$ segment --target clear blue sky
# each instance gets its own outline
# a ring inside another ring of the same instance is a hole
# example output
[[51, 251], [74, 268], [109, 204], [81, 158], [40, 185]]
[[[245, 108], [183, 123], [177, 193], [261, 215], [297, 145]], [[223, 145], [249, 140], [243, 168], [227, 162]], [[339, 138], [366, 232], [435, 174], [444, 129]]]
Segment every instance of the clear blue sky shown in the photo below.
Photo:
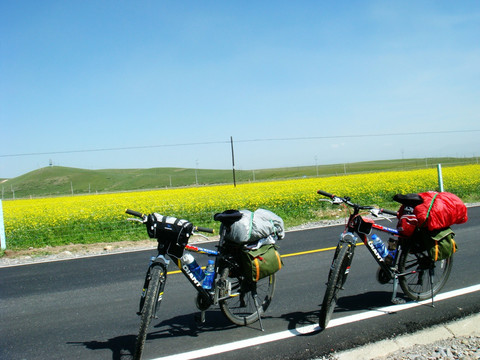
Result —
[[96, 1], [2, 1], [0, 5], [0, 178], [17, 176], [50, 164], [92, 169], [110, 168], [189, 167], [231, 169], [230, 136], [234, 138], [236, 169], [247, 169], [337, 163], [381, 159], [447, 156], [480, 156], [480, 1]]

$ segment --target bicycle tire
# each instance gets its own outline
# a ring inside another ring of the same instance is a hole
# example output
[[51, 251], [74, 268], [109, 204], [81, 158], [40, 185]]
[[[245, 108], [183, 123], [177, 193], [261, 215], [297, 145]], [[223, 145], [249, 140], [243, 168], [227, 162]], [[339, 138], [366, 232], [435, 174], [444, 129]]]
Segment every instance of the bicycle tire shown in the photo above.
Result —
[[[242, 275], [233, 275], [229, 267], [225, 267], [219, 271], [220, 275], [220, 282], [224, 284], [226, 280], [231, 282], [231, 296], [225, 299], [219, 301], [219, 305], [223, 314], [233, 323], [237, 325], [244, 326], [252, 323], [258, 320], [267, 309], [270, 304], [274, 294], [276, 282], [275, 273], [262, 279], [255, 283], [247, 280]], [[255, 304], [254, 294], [257, 294], [257, 302], [258, 308]]]
[[[435, 262], [431, 259], [427, 252], [417, 248], [412, 245], [407, 245], [402, 250], [399, 258], [398, 269], [401, 274], [416, 271], [412, 273], [405, 275], [399, 277], [399, 283], [405, 295], [411, 299], [417, 301], [425, 300], [432, 297], [432, 291], [434, 296], [444, 287], [449, 277], [452, 268], [453, 260], [452, 256], [446, 259]], [[432, 272], [432, 284], [430, 284], [430, 272]]]
[[141, 319], [139, 331], [136, 340], [135, 345], [134, 360], [140, 360], [142, 355], [148, 330], [152, 319], [154, 316], [155, 307], [159, 307], [161, 299], [159, 300], [160, 291], [163, 287], [164, 283], [164, 271], [160, 266], [155, 266], [150, 270], [151, 277], [148, 288], [147, 287], [145, 298], [141, 312]]
[[[334, 311], [338, 298], [338, 292], [343, 286], [349, 273], [347, 270], [351, 262], [353, 255], [350, 244], [341, 244], [338, 249], [337, 247], [336, 256], [333, 261], [328, 280], [327, 285], [322, 304], [319, 317], [319, 324], [322, 329], [326, 328]], [[348, 256], [350, 252], [351, 256]]]

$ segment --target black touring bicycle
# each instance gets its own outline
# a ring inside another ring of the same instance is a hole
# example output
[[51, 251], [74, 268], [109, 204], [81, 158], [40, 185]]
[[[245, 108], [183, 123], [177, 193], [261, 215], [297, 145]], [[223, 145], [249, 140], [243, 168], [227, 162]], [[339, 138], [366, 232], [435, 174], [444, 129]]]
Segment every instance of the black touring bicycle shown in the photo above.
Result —
[[[167, 269], [171, 261], [175, 264], [197, 291], [196, 304], [201, 313], [196, 319], [201, 323], [205, 321], [205, 312], [211, 305], [218, 305], [228, 320], [237, 325], [244, 326], [259, 321], [263, 331], [261, 317], [269, 306], [273, 296], [276, 282], [275, 273], [265, 274], [261, 277], [254, 278], [246, 275], [242, 255], [246, 253], [244, 245], [226, 241], [226, 234], [243, 216], [241, 212], [236, 210], [229, 210], [215, 215], [214, 219], [222, 224], [220, 228], [220, 238], [216, 251], [188, 244], [190, 237], [199, 232], [213, 233], [213, 229], [195, 226], [189, 221], [173, 217], [160, 215], [156, 213], [146, 215], [139, 212], [127, 209], [126, 213], [135, 217], [128, 220], [135, 220], [145, 225], [149, 236], [157, 240], [158, 244], [158, 254], [150, 259], [141, 296], [138, 314], [141, 318], [140, 327], [136, 339], [134, 359], [141, 359], [150, 322], [155, 318], [164, 294], [167, 277]], [[214, 272], [209, 286], [205, 286], [205, 280], [196, 277], [196, 271], [200, 269], [192, 270], [181, 257], [191, 252], [204, 254], [215, 259], [210, 262], [214, 264]], [[279, 256], [275, 249], [274, 256]], [[266, 248], [262, 246], [259, 251]]]
[[[397, 212], [353, 203], [349, 197], [340, 197], [318, 189], [318, 194], [328, 197], [333, 205], [343, 205], [347, 209], [352, 209], [346, 223], [345, 229], [341, 236], [335, 251], [329, 272], [326, 287], [319, 318], [319, 324], [322, 329], [326, 328], [330, 320], [339, 297], [339, 291], [343, 289], [351, 266], [358, 240], [360, 240], [378, 264], [377, 279], [382, 284], [393, 282], [392, 302], [396, 304], [405, 302], [397, 296], [398, 284], [406, 296], [414, 301], [432, 299], [432, 306], [434, 296], [442, 289], [447, 281], [452, 268], [453, 258], [449, 252], [440, 259], [433, 259], [428, 247], [421, 241], [416, 241], [411, 237], [402, 236], [398, 230], [377, 224], [372, 218], [364, 216], [368, 213], [374, 217], [382, 217], [382, 214], [397, 216]], [[386, 233], [390, 235], [388, 252], [387, 256], [381, 254], [372, 241], [377, 235], [371, 234], [373, 230]], [[406, 207], [412, 208], [424, 201], [419, 197], [412, 197], [398, 194], [394, 199]], [[455, 252], [456, 248], [453, 238], [453, 232], [449, 228], [435, 234], [442, 240], [448, 241], [452, 244], [451, 253]], [[428, 233], [428, 241], [433, 241], [430, 237], [432, 233]]]

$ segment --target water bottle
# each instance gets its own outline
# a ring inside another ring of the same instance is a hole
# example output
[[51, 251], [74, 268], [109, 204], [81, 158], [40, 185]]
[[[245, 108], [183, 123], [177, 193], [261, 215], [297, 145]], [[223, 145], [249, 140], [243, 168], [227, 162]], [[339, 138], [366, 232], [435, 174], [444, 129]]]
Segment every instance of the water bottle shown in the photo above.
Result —
[[379, 237], [375, 234], [374, 233], [371, 237], [371, 239], [373, 243], [374, 246], [382, 258], [384, 258], [388, 255], [388, 251], [385, 245], [381, 239], [380, 237]]
[[211, 289], [213, 285], [215, 274], [214, 260], [208, 260], [208, 262], [207, 266], [205, 270], [205, 278], [202, 285], [204, 289]]
[[394, 238], [390, 238], [388, 242], [388, 254], [385, 258], [385, 263], [390, 266], [392, 266], [394, 262], [397, 252], [397, 246], [398, 240]]
[[182, 257], [182, 261], [189, 269], [198, 281], [202, 281], [205, 277], [205, 275], [202, 269], [197, 262], [193, 256], [189, 253], [185, 253]]

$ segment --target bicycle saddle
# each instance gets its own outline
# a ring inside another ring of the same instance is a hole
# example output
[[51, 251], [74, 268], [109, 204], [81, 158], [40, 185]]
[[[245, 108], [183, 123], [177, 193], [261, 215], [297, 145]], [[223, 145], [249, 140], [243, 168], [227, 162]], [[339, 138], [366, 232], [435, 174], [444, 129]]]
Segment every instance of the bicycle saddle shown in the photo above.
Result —
[[226, 226], [230, 226], [237, 221], [241, 219], [243, 215], [240, 211], [236, 210], [227, 210], [221, 213], [217, 213], [213, 216], [215, 221], [219, 221]]
[[422, 197], [418, 194], [414, 193], [412, 194], [396, 194], [393, 198], [393, 200], [402, 204], [402, 205], [414, 207], [420, 204], [424, 201]]

